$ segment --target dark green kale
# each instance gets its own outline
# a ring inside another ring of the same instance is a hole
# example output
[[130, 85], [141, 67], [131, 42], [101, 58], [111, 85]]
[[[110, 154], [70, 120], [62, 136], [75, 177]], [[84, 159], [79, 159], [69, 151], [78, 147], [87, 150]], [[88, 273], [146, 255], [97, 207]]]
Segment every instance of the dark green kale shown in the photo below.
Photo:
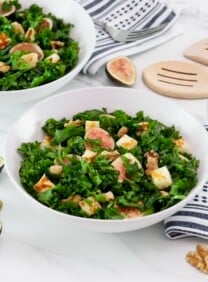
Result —
[[[173, 126], [167, 126], [147, 116], [141, 111], [132, 116], [121, 110], [109, 112], [105, 109], [94, 109], [75, 114], [71, 120], [64, 118], [57, 120], [50, 118], [46, 121], [42, 128], [44, 132], [50, 139], [48, 146], [42, 146], [40, 142], [36, 141], [22, 144], [17, 151], [23, 156], [19, 173], [22, 185], [29, 193], [43, 204], [59, 211], [77, 216], [105, 219], [120, 219], [126, 217], [122, 211], [130, 209], [135, 209], [145, 216], [165, 209], [183, 200], [197, 183], [197, 170], [200, 162], [190, 153], [180, 151], [175, 144], [174, 140], [181, 138], [180, 132]], [[108, 153], [117, 152], [122, 161], [126, 176], [122, 181], [118, 181], [119, 173], [112, 164], [112, 160], [101, 154], [103, 150], [100, 140], [88, 140], [85, 136], [85, 121], [99, 121], [102, 128], [108, 131], [115, 141], [115, 150], [109, 150]], [[155, 151], [158, 155], [158, 167], [168, 167], [173, 183], [161, 191], [154, 183], [151, 176], [146, 173], [147, 158], [144, 154]], [[128, 134], [137, 141], [137, 146], [129, 150], [121, 147], [116, 144], [119, 138], [118, 131], [122, 126], [128, 128]], [[44, 174], [55, 185], [50, 189], [36, 192], [34, 186]], [[82, 157], [89, 145], [94, 151], [95, 157], [89, 161]], [[92, 205], [96, 200], [97, 209], [91, 214], [81, 208], [81, 204]], [[55, 163], [62, 167], [61, 174], [54, 174], [50, 169]], [[126, 153], [132, 154], [138, 161], [140, 165], [127, 158]], [[142, 126], [146, 121], [148, 125], [146, 129]]]

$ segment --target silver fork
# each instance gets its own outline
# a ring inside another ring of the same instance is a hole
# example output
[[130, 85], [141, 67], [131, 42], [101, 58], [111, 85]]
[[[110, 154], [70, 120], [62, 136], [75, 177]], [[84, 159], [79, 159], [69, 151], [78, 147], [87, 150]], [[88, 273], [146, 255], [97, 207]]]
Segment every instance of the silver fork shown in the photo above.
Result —
[[144, 28], [140, 30], [127, 30], [117, 29], [113, 27], [108, 26], [107, 24], [103, 23], [98, 20], [94, 19], [94, 23], [99, 26], [103, 28], [106, 32], [108, 32], [111, 37], [116, 41], [121, 42], [130, 42], [145, 38], [146, 37], [154, 34], [164, 29], [168, 24], [169, 23], [165, 23], [160, 25], [156, 27], [148, 28]]

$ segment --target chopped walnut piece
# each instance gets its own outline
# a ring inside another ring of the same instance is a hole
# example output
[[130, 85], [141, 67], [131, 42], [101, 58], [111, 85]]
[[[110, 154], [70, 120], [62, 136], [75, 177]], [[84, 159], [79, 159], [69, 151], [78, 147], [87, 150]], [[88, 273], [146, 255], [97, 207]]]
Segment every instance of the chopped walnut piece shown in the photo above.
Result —
[[83, 125], [85, 123], [81, 120], [77, 119], [78, 120], [69, 120], [66, 124], [65, 122], [64, 127], [73, 126], [78, 127]]
[[139, 210], [137, 208], [129, 207], [120, 207], [122, 206], [118, 207], [119, 212], [126, 218], [131, 218], [142, 217], [143, 215], [143, 213]]
[[45, 59], [50, 60], [48, 61], [52, 64], [59, 62], [57, 61], [60, 61], [60, 56], [58, 54], [54, 53], [52, 54]]
[[29, 27], [25, 34], [25, 38], [29, 39], [31, 41], [35, 41], [35, 36], [36, 32], [35, 29], [30, 27], [30, 29]]
[[50, 42], [51, 44], [52, 49], [56, 49], [60, 48], [64, 46], [64, 42], [60, 41], [52, 41]]
[[104, 196], [106, 201], [108, 202], [115, 199], [115, 197], [113, 193], [111, 192], [113, 191], [109, 191], [105, 193], [103, 193], [103, 197]]
[[40, 147], [42, 148], [40, 149], [44, 149], [46, 147], [50, 147], [50, 141], [51, 143], [52, 137], [47, 135], [46, 135], [41, 143]]
[[82, 199], [80, 195], [70, 195], [68, 198], [62, 199], [62, 202], [73, 202], [78, 204]]
[[0, 72], [5, 73], [9, 71], [10, 70], [10, 66], [3, 62], [0, 62]]
[[153, 150], [151, 150], [151, 151], [144, 154], [144, 155], [147, 159], [146, 167], [147, 169], [145, 170], [145, 174], [148, 176], [150, 176], [152, 172], [153, 171], [158, 168], [158, 163], [159, 157], [158, 153]]
[[202, 244], [198, 244], [195, 251], [191, 251], [187, 253], [186, 257], [186, 261], [194, 267], [198, 269], [202, 272], [206, 274], [208, 274], [208, 247]]
[[169, 195], [169, 193], [167, 191], [161, 190], [160, 193], [163, 197], [165, 197]]
[[62, 165], [54, 164], [56, 165], [51, 165], [49, 168], [50, 173], [56, 175], [60, 175], [61, 174], [63, 170], [63, 166]]
[[137, 132], [137, 136], [139, 136], [144, 132], [148, 131], [149, 127], [149, 123], [147, 122], [140, 122], [139, 125], [140, 126]]
[[115, 160], [120, 154], [117, 150], [113, 150], [115, 151], [102, 151], [100, 155], [104, 156], [105, 157], [111, 161]]
[[124, 135], [128, 133], [128, 128], [126, 126], [122, 126], [119, 130], [117, 134], [118, 137], [122, 137]]
[[4, 49], [6, 46], [10, 44], [11, 40], [5, 33], [1, 32], [0, 33], [0, 50]]

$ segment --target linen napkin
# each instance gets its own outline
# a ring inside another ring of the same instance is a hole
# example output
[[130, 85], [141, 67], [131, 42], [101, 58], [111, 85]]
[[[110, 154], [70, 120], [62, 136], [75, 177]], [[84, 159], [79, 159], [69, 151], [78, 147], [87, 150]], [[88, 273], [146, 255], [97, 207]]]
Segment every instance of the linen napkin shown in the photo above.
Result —
[[[201, 190], [193, 199], [193, 200], [180, 210], [173, 215], [168, 218], [164, 221], [165, 235], [170, 239], [175, 239], [187, 237], [192, 237], [192, 236], [201, 238], [208, 239], [208, 180], [203, 186]], [[208, 131], [208, 125], [205, 125], [206, 130]]]
[[95, 24], [96, 30], [96, 44], [95, 49], [91, 57], [83, 69], [83, 73], [88, 73], [95, 75], [100, 68], [110, 59], [120, 55], [127, 56], [140, 53], [163, 43], [182, 33], [184, 29], [180, 26], [173, 26], [180, 12], [179, 8], [175, 6], [173, 1], [169, 0], [113, 0], [115, 1], [107, 0], [75, 0], [86, 10], [93, 20], [94, 22], [98, 21], [108, 26], [126, 30], [141, 30], [144, 28], [149, 28], [158, 26], [165, 23], [166, 27], [161, 31], [142, 39], [132, 42], [125, 43], [114, 41], [109, 34], [105, 31], [104, 27]]

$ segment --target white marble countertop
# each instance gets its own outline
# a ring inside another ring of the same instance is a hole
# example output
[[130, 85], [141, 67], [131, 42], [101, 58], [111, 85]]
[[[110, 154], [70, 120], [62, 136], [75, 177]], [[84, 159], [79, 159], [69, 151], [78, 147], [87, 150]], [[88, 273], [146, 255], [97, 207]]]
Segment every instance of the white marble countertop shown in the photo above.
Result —
[[[188, 251], [194, 250], [197, 243], [206, 243], [208, 241], [196, 238], [182, 239], [173, 241], [165, 237], [162, 223], [138, 231], [116, 234], [108, 234], [92, 233], [62, 225], [41, 214], [36, 210], [31, 209], [28, 203], [24, 202], [7, 177], [5, 169], [0, 176], [0, 198], [4, 203], [4, 207], [0, 213], [0, 217], [3, 223], [3, 231], [0, 237], [0, 282], [7, 282], [17, 281], [26, 282], [47, 282], [68, 281], [73, 282], [90, 281], [119, 281], [174, 282], [194, 282], [207, 281], [208, 277], [196, 270], [186, 263], [185, 256]], [[160, 60], [171, 59], [181, 59], [186, 60], [182, 55], [184, 50], [194, 42], [207, 37], [208, 19], [208, 4], [200, 0], [207, 12], [207, 22], [203, 22], [203, 14], [200, 18], [194, 11], [190, 11], [180, 17], [178, 21], [184, 26], [184, 34], [160, 46], [138, 55], [132, 57], [136, 65], [138, 77], [134, 88], [144, 91], [149, 91], [141, 80], [141, 73], [145, 66]], [[31, 104], [30, 103], [23, 105], [2, 105], [0, 112], [0, 155], [4, 155], [4, 148], [7, 129]], [[183, 107], [203, 123], [208, 120], [208, 100], [179, 100], [167, 97]], [[72, 89], [89, 86], [106, 85], [113, 85], [106, 76], [102, 68], [97, 75], [92, 78], [80, 75], [69, 84], [65, 89]]]

